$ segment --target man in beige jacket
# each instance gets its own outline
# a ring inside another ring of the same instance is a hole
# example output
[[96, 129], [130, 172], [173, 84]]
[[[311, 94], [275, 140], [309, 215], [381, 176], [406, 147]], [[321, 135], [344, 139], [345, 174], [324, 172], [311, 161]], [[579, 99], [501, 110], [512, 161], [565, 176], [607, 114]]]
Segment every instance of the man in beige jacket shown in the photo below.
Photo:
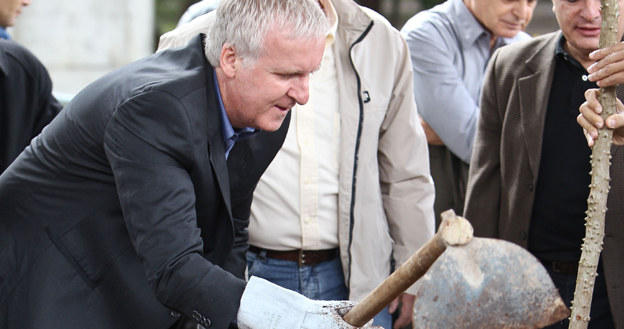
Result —
[[[311, 76], [309, 102], [294, 114], [285, 144], [263, 176], [254, 194], [249, 228], [251, 249], [248, 255], [248, 274], [260, 276], [315, 299], [345, 299], [360, 300], [390, 274], [394, 261], [398, 266], [432, 236], [434, 231], [433, 204], [434, 193], [428, 165], [428, 152], [424, 134], [419, 122], [413, 97], [411, 65], [406, 44], [398, 32], [380, 15], [362, 7], [350, 0], [321, 0], [321, 5], [333, 25], [327, 35], [326, 49], [320, 70]], [[161, 37], [160, 48], [181, 45], [191, 36], [208, 28], [211, 14], [207, 14]], [[412, 321], [413, 296], [410, 289], [401, 298], [403, 307], [395, 324], [396, 329]], [[376, 317], [374, 324], [392, 328], [390, 313], [385, 310]], [[389, 308], [395, 312], [397, 302]]]

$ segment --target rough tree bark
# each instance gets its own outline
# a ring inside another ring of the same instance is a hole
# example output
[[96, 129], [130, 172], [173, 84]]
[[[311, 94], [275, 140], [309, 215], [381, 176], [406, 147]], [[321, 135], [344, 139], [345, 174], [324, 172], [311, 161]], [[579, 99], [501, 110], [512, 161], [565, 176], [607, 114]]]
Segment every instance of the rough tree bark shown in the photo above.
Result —
[[[609, 171], [611, 155], [610, 151], [612, 140], [612, 130], [604, 128], [599, 131], [599, 137], [594, 144], [590, 161], [592, 166], [590, 190], [586, 222], [586, 233], [581, 250], [582, 254], [580, 259], [569, 328], [574, 329], [586, 329], [588, 325], [595, 279], [597, 275], [597, 268], [603, 243], [608, 194], [610, 187], [610, 176]], [[601, 48], [617, 43], [617, 26], [619, 11], [617, 0], [601, 0], [602, 8], [602, 27], [599, 46]], [[603, 109], [602, 116], [605, 118], [616, 111], [616, 90], [614, 86], [600, 89], [600, 103]]]

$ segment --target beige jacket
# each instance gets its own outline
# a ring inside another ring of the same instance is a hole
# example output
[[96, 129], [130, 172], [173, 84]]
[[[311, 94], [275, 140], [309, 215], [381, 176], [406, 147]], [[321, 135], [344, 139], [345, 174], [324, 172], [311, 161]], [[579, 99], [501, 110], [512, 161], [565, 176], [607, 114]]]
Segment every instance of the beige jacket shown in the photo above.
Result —
[[[341, 122], [339, 189], [339, 238], [342, 264], [352, 300], [359, 300], [369, 293], [391, 273], [391, 256], [400, 265], [434, 234], [434, 217], [433, 210], [434, 190], [429, 171], [428, 152], [425, 136], [419, 122], [413, 97], [411, 65], [407, 46], [399, 33], [379, 14], [359, 6], [350, 0], [331, 0], [339, 17], [336, 43], [333, 48], [336, 61], [340, 100]], [[182, 45], [197, 33], [205, 32], [210, 23], [212, 14], [207, 14], [161, 37], [159, 49]]]

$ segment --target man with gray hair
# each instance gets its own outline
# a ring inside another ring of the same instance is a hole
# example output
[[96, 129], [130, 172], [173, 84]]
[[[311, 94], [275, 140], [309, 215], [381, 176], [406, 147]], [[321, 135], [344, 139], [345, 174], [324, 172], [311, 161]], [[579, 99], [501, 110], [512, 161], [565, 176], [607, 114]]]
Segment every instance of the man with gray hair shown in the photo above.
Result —
[[[399, 266], [434, 234], [433, 202], [434, 192], [429, 170], [426, 138], [419, 123], [412, 88], [412, 75], [407, 45], [399, 33], [379, 14], [363, 7], [351, 0], [318, 0], [330, 23], [326, 36], [326, 46], [320, 70], [310, 78], [310, 102], [293, 112], [291, 125], [283, 146], [258, 183], [251, 208], [249, 231], [248, 274], [263, 278], [314, 299], [325, 300], [338, 299], [361, 300], [391, 273], [394, 261]], [[403, 327], [411, 322], [415, 290], [411, 288], [375, 316], [374, 324], [388, 329]], [[212, 12], [161, 36], [159, 49], [183, 45], [199, 33], [209, 33], [216, 25]], [[393, 323], [393, 313], [399, 315]]]
[[322, 11], [313, 0], [227, 0], [217, 9], [218, 25], [209, 39], [198, 34], [186, 47], [158, 53], [108, 74], [81, 91], [0, 177], [0, 328], [178, 328], [190, 325], [219, 328], [349, 328], [338, 313], [350, 303], [315, 302], [260, 279], [244, 280], [247, 227], [252, 193], [260, 176], [282, 144], [288, 125], [290, 108], [308, 101], [308, 75], [320, 66], [327, 23]]
[[461, 214], [463, 210], [468, 174], [468, 166], [472, 153], [477, 121], [479, 114], [479, 96], [486, 66], [491, 55], [497, 49], [514, 42], [531, 38], [523, 31], [530, 22], [537, 0], [449, 0], [431, 9], [419, 12], [407, 21], [401, 32], [409, 45], [414, 75], [414, 96], [429, 145], [430, 165], [435, 187], [435, 214], [437, 224], [441, 219], [440, 214], [447, 209], [452, 209]]

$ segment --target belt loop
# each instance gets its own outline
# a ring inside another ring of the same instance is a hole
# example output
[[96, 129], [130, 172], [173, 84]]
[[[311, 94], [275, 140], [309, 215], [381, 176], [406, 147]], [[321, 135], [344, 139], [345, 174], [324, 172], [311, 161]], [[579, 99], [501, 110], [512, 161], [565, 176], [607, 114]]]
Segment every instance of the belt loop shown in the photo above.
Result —
[[257, 254], [257, 258], [263, 261], [267, 260], [266, 259], [267, 251], [263, 249], [264, 250], [259, 251]]

